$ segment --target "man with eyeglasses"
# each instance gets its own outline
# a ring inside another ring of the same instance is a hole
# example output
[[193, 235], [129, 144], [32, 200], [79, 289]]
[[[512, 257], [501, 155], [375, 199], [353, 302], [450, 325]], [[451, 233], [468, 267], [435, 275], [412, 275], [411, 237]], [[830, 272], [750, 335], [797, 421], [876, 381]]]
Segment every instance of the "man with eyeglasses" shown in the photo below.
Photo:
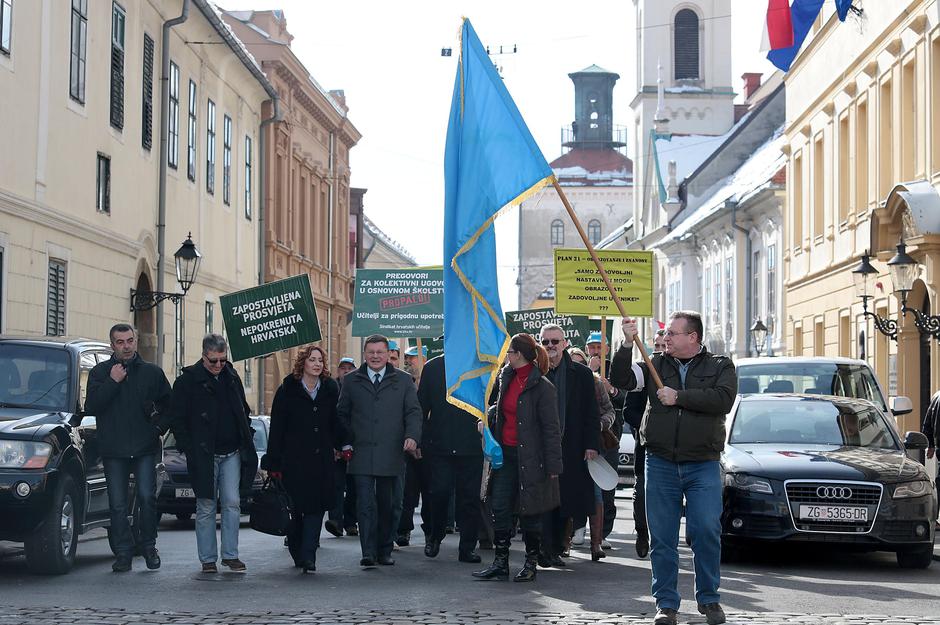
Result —
[[391, 555], [396, 534], [395, 520], [396, 496], [401, 497], [401, 483], [405, 470], [405, 453], [415, 454], [422, 429], [422, 414], [415, 385], [409, 374], [392, 366], [389, 360], [389, 340], [383, 335], [372, 335], [365, 339], [363, 364], [344, 379], [338, 402], [337, 414], [352, 434], [353, 453], [347, 468], [355, 483], [359, 535], [362, 555], [359, 566], [370, 568], [377, 564], [388, 566], [396, 564]]
[[725, 623], [725, 615], [719, 603], [722, 487], [719, 459], [725, 440], [725, 416], [730, 410], [737, 393], [737, 379], [734, 365], [728, 357], [708, 353], [702, 343], [703, 326], [700, 314], [689, 310], [672, 313], [665, 335], [665, 353], [653, 354], [651, 361], [664, 386], [657, 390], [645, 362], [632, 362], [632, 345], [638, 329], [635, 319], [623, 319], [622, 326], [625, 341], [613, 358], [611, 381], [615, 386], [646, 393], [650, 402], [640, 427], [641, 440], [645, 447], [646, 512], [651, 541], [652, 592], [658, 608], [653, 625], [676, 625], [680, 599], [678, 588], [678, 540], [683, 497], [686, 501], [687, 533], [694, 556], [695, 592], [698, 609], [710, 625]]
[[240, 521], [240, 493], [250, 488], [256, 474], [258, 462], [249, 415], [250, 411], [242, 382], [227, 355], [227, 342], [220, 334], [208, 334], [203, 339], [201, 360], [185, 368], [174, 383], [171, 409], [173, 428], [179, 449], [185, 453], [191, 485], [196, 497], [196, 516], [195, 525], [197, 548], [203, 574], [217, 573], [216, 509], [221, 507], [221, 564], [234, 572], [244, 572], [247, 567], [239, 557], [238, 544]]
[[561, 557], [564, 546], [567, 519], [589, 517], [597, 513], [594, 485], [585, 461], [597, 459], [600, 448], [600, 415], [594, 388], [594, 375], [587, 366], [573, 361], [567, 351], [568, 343], [563, 328], [554, 324], [547, 324], [540, 329], [540, 342], [549, 355], [550, 369], [546, 377], [555, 385], [562, 440], [562, 457], [564, 470], [559, 479], [561, 506], [542, 515], [542, 551], [538, 564], [543, 567], [566, 567]]

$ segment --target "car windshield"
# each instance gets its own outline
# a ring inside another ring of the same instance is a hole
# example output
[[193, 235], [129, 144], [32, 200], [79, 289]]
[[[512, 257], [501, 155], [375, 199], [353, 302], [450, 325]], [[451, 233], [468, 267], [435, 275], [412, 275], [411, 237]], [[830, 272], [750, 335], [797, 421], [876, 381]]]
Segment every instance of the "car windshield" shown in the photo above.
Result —
[[[254, 429], [254, 443], [257, 452], [261, 453], [266, 451], [268, 438], [267, 428], [261, 420], [257, 419], [252, 419], [251, 427]], [[176, 449], [177, 444], [174, 435], [171, 430], [164, 436], [164, 449]]]
[[821, 445], [831, 445], [888, 449], [897, 449], [897, 444], [879, 410], [873, 408], [863, 409], [856, 412], [844, 406], [840, 407], [828, 400], [798, 399], [787, 401], [767, 399], [769, 400], [741, 401], [734, 417], [729, 444], [759, 443]]
[[4, 343], [0, 343], [0, 407], [18, 407], [52, 411], [66, 411], [68, 399], [69, 359], [67, 350], [50, 347]]
[[859, 364], [826, 362], [774, 362], [755, 364], [742, 364], [737, 369], [739, 384], [739, 393], [799, 393], [833, 395], [866, 399], [871, 401], [887, 412], [888, 407], [870, 369]]

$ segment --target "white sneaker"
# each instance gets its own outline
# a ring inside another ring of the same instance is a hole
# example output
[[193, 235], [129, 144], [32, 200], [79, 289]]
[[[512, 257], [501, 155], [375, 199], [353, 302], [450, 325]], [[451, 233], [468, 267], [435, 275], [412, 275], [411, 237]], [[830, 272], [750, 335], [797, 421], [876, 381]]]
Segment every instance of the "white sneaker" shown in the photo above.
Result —
[[584, 544], [585, 540], [585, 534], [586, 528], [582, 527], [575, 531], [571, 542], [572, 545], [580, 546]]

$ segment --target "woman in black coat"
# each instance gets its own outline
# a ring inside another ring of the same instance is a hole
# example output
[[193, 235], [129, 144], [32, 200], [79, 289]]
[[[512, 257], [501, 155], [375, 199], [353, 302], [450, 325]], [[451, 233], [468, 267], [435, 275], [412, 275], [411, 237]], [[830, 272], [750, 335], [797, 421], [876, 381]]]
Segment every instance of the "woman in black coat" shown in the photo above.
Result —
[[555, 387], [543, 376], [549, 367], [548, 355], [529, 334], [518, 334], [512, 337], [508, 353], [509, 364], [500, 373], [498, 399], [490, 411], [490, 428], [503, 450], [503, 467], [493, 471], [489, 485], [488, 500], [493, 511], [495, 559], [491, 567], [472, 573], [476, 578], [508, 580], [508, 559], [513, 514], [518, 511], [526, 549], [526, 565], [515, 575], [514, 582], [535, 581], [537, 558], [540, 550], [542, 513], [558, 507], [560, 499], [558, 477], [563, 471], [561, 439]]
[[271, 477], [281, 479], [292, 500], [293, 523], [288, 538], [288, 546], [296, 567], [303, 568], [304, 572], [315, 571], [316, 554], [324, 512], [335, 506], [334, 458], [347, 439], [346, 430], [337, 417], [338, 385], [330, 376], [326, 367], [327, 355], [321, 347], [307, 346], [299, 351], [294, 363], [292, 374], [286, 377], [276, 392], [272, 406], [269, 443], [265, 463]]

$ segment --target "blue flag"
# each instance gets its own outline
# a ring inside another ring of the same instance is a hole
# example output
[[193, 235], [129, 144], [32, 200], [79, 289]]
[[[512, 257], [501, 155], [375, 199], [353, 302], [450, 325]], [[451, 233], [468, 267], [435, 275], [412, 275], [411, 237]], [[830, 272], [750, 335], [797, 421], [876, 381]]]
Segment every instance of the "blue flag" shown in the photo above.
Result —
[[838, 16], [840, 21], [844, 22], [846, 20], [848, 12], [852, 6], [853, 3], [852, 0], [835, 0], [837, 11]]
[[499, 367], [505, 357], [509, 338], [505, 328], [498, 290], [494, 220], [503, 208], [521, 201], [555, 178], [469, 21], [464, 19], [461, 31], [461, 47], [446, 141], [445, 164], [444, 271], [444, 351], [448, 401], [485, 421], [487, 400]]
[[824, 0], [794, 0], [791, 6], [791, 16], [794, 38], [794, 44], [790, 47], [772, 50], [767, 55], [768, 60], [779, 69], [785, 72], [789, 70], [823, 5]]

